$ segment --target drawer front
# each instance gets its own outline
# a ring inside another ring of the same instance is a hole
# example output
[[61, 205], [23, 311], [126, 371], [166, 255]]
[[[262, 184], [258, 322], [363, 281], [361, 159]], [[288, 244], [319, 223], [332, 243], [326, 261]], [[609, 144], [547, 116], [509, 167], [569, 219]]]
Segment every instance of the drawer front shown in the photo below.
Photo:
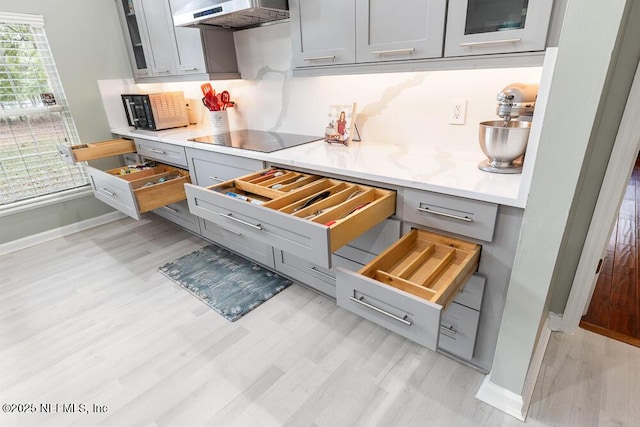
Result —
[[273, 248], [270, 245], [258, 242], [242, 233], [237, 231], [211, 222], [204, 219], [200, 219], [201, 231], [202, 236], [231, 250], [243, 256], [251, 259], [267, 267], [274, 269], [275, 267]]
[[460, 291], [453, 301], [457, 303], [475, 310], [480, 310], [485, 287], [486, 279], [485, 277], [478, 274], [474, 274], [469, 279], [465, 285]]
[[440, 334], [438, 347], [443, 350], [450, 353], [469, 360], [473, 358], [474, 351], [480, 312], [454, 302], [450, 305], [442, 316], [440, 328]]
[[412, 189], [404, 189], [403, 220], [413, 223], [489, 242], [492, 242], [497, 214], [498, 205], [490, 203]]
[[395, 193], [388, 193], [381, 199], [374, 202], [355, 212], [347, 218], [330, 226], [241, 200], [209, 189], [187, 184], [185, 185], [190, 211], [196, 215], [222, 226], [247, 235], [258, 241], [298, 256], [326, 268], [331, 268], [331, 253], [392, 215], [395, 209]]
[[375, 226], [334, 253], [359, 264], [367, 264], [377, 255], [397, 241], [401, 234], [401, 221], [392, 219], [388, 219]]
[[123, 180], [115, 176], [95, 168], [88, 166], [86, 169], [90, 177], [95, 197], [131, 217], [138, 220], [141, 218], [135, 197], [129, 182]]
[[332, 257], [332, 262], [333, 268], [327, 269], [280, 250], [275, 250], [275, 260], [276, 270], [284, 274], [333, 298], [336, 298], [335, 275], [335, 267], [341, 267], [353, 271], [359, 270], [363, 265], [334, 254]]
[[138, 153], [146, 158], [151, 159], [181, 167], [186, 168], [188, 167], [185, 148], [177, 145], [135, 138], [135, 145]]
[[215, 153], [204, 153], [209, 155], [204, 157], [202, 150], [195, 150], [187, 149], [187, 154], [190, 158], [190, 171], [195, 184], [206, 187], [238, 177], [259, 170], [264, 169], [264, 163], [258, 160], [241, 158], [233, 156]]
[[135, 152], [136, 148], [133, 140], [123, 139], [108, 140], [77, 145], [73, 146], [57, 145], [57, 149], [61, 160], [71, 164], [74, 164], [78, 162], [91, 160], [114, 156], [122, 154]]
[[336, 297], [338, 305], [352, 312], [430, 349], [436, 350], [440, 333], [440, 319], [442, 306], [417, 297], [408, 293], [382, 284], [372, 279], [339, 267], [336, 272]]
[[180, 226], [197, 234], [201, 234], [200, 226], [198, 218], [189, 212], [188, 205], [186, 201], [179, 202], [167, 205], [154, 210], [152, 212]]

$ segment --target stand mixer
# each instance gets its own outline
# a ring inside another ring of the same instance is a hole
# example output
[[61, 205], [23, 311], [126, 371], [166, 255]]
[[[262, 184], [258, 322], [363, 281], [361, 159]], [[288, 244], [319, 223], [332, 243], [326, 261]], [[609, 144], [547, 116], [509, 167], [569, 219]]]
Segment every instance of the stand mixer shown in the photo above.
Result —
[[514, 83], [505, 87], [497, 96], [498, 105], [495, 112], [503, 120], [481, 122], [479, 132], [480, 147], [487, 158], [477, 166], [482, 170], [495, 173], [522, 173], [522, 163], [515, 161], [524, 154], [527, 144], [539, 85], [535, 84]]

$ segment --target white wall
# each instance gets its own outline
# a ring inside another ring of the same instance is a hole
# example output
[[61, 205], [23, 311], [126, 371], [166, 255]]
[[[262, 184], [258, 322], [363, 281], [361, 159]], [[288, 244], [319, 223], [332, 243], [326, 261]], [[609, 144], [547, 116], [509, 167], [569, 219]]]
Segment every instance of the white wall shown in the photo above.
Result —
[[[478, 162], [484, 158], [477, 143], [478, 123], [487, 120], [495, 120], [496, 94], [507, 85], [514, 82], [535, 83], [540, 81], [541, 67], [395, 73], [337, 76], [307, 77], [292, 77], [290, 27], [287, 22], [263, 27], [235, 32], [239, 66], [244, 80], [213, 81], [215, 91], [228, 90], [239, 106], [229, 111], [232, 128], [248, 128], [322, 135], [326, 124], [328, 104], [357, 102], [359, 114], [357, 123], [364, 141], [383, 143], [387, 141], [408, 145], [445, 144], [453, 150], [475, 150], [478, 154]], [[141, 92], [183, 90], [187, 98], [197, 99], [195, 104], [200, 105], [200, 82], [185, 83], [137, 85]], [[450, 101], [455, 98], [468, 100], [466, 125], [458, 126], [449, 124]]]

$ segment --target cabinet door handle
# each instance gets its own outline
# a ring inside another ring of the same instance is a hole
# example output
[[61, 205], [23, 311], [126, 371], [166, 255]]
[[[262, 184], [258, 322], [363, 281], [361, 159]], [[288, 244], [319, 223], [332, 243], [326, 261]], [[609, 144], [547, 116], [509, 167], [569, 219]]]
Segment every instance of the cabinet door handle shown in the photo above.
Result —
[[[353, 301], [366, 307], [382, 314], [402, 323], [408, 326], [412, 326], [413, 324], [412, 322], [407, 320], [407, 314], [402, 318], [399, 317], [382, 309], [379, 308], [364, 301], [364, 297], [356, 298], [353, 296], [348, 297]], [[355, 291], [354, 294], [355, 296]]]
[[223, 182], [226, 180], [218, 178], [213, 176], [209, 176], [208, 178], [214, 181], [219, 182]]
[[516, 38], [514, 39], [506, 39], [487, 41], [477, 42], [473, 42], [461, 43], [459, 47], [489, 47], [498, 45], [511, 44], [516, 44], [521, 42], [521, 38]]
[[218, 227], [226, 231], [236, 235], [238, 236], [242, 236], [242, 233], [230, 229], [216, 224]]
[[263, 230], [263, 229], [260, 224], [255, 225], [237, 218], [233, 217], [231, 213], [227, 214], [222, 213], [218, 211], [218, 215], [237, 222], [250, 227], [254, 228], [258, 230]]
[[467, 216], [461, 217], [463, 216], [454, 215], [443, 212], [438, 211], [429, 209], [430, 208], [422, 208], [418, 207], [417, 209], [419, 212], [428, 213], [445, 217], [463, 221], [468, 222], [473, 222], [473, 219]]
[[161, 70], [156, 70], [156, 74], [157, 73], [167, 74], [170, 73], [170, 70], [166, 69], [159, 69]]
[[335, 281], [335, 278], [332, 276], [317, 269], [316, 267], [312, 266], [306, 266], [307, 269], [313, 271], [313, 272], [329, 279], [332, 281]]
[[166, 151], [165, 151], [158, 149], [153, 148], [149, 148], [148, 150], [155, 153], [162, 154], [167, 154]]
[[99, 190], [107, 194], [112, 197], [116, 196], [116, 193], [108, 190], [108, 189], [101, 187], [100, 186]]
[[335, 55], [331, 55], [327, 56], [320, 56], [314, 57], [304, 58], [305, 61], [309, 61], [326, 60], [331, 60], [335, 59]]
[[374, 51], [370, 52], [375, 55], [375, 54], [380, 55], [391, 55], [398, 54], [413, 53], [415, 50], [415, 48], [404, 48], [402, 49], [396, 49], [386, 50]]
[[457, 330], [451, 325], [447, 326], [442, 324], [441, 323], [440, 328], [448, 332], [448, 333], [455, 334], [453, 335], [457, 334]]
[[180, 71], [196, 71], [197, 69], [197, 67], [190, 67], [186, 68], [180, 68]]
[[172, 208], [168, 206], [162, 206], [162, 209], [167, 210], [175, 214], [178, 214], [179, 212], [179, 210]]
[[65, 153], [61, 151], [59, 151], [59, 155], [63, 156], [64, 157], [69, 157], [71, 156], [67, 153]]

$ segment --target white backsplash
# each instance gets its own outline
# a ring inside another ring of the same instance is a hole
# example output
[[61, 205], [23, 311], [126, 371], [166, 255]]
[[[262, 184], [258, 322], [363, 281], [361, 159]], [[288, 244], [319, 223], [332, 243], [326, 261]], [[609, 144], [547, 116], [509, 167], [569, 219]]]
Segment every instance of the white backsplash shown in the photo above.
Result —
[[[364, 143], [370, 142], [415, 145], [447, 144], [451, 151], [476, 149], [482, 159], [477, 139], [479, 121], [495, 120], [496, 95], [502, 88], [513, 82], [536, 83], [540, 81], [542, 67], [367, 74], [357, 75], [310, 77], [293, 77], [291, 70], [291, 44], [289, 34], [289, 22], [235, 32], [238, 62], [243, 79], [210, 82], [216, 91], [228, 90], [238, 107], [229, 109], [231, 129], [247, 128], [319, 135], [323, 134], [329, 104], [357, 102], [358, 106], [358, 118], [356, 122]], [[200, 102], [201, 97], [200, 82], [145, 84], [136, 85], [140, 92], [150, 92], [182, 90], [187, 98], [193, 100], [194, 107], [200, 110], [197, 116], [206, 121], [207, 115]], [[116, 91], [130, 83], [112, 83], [99, 81], [101, 90], [107, 96], [105, 107], [112, 127], [121, 127], [123, 114], [108, 110], [123, 108], [113, 100]], [[465, 125], [449, 125], [451, 99], [463, 99], [467, 101]]]

